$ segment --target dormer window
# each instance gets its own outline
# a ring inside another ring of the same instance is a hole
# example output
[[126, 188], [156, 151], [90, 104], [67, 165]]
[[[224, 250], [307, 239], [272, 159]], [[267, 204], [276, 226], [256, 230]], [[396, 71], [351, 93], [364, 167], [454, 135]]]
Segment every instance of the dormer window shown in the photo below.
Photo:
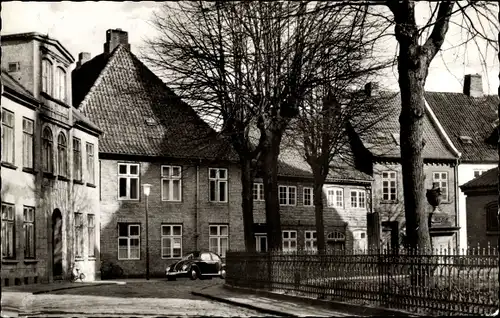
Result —
[[45, 59], [43, 60], [42, 61], [42, 91], [50, 95], [52, 94], [52, 79], [53, 75], [52, 68], [52, 64], [49, 60]]
[[54, 97], [62, 101], [66, 101], [66, 72], [60, 67], [59, 66], [56, 70], [54, 93]]
[[472, 138], [469, 136], [461, 135], [463, 136], [459, 136], [460, 140], [463, 144], [472, 144]]

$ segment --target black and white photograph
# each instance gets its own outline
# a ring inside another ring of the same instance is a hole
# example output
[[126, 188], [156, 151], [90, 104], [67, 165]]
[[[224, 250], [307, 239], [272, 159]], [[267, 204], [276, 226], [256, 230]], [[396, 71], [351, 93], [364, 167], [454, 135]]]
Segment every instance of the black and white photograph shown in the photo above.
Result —
[[7, 1], [1, 3], [1, 270], [1, 317], [352, 317], [375, 316], [498, 316], [500, 307], [500, 190], [499, 179], [500, 5], [498, 1], [447, 0], [217, 1], [87, 1], [79, 2]]

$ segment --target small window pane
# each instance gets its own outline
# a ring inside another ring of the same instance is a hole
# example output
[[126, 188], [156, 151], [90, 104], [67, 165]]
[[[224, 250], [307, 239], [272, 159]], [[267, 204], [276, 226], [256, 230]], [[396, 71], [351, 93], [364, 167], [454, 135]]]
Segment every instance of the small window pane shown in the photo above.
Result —
[[130, 241], [131, 248], [132, 246], [137, 247], [139, 246], [139, 239], [137, 238], [131, 238]]
[[120, 178], [119, 181], [119, 197], [126, 197], [127, 195], [127, 179], [123, 178]]
[[127, 165], [119, 165], [119, 173], [122, 174], [127, 174]]
[[173, 229], [173, 235], [181, 235], [181, 226], [174, 226]]
[[181, 173], [180, 167], [172, 167], [172, 177], [178, 177], [182, 174]]
[[164, 200], [168, 200], [170, 199], [169, 195], [170, 191], [170, 180], [166, 179], [161, 181], [163, 186], [162, 189], [162, 197]]
[[121, 247], [125, 247], [125, 249], [128, 245], [128, 239], [124, 238], [120, 238], [119, 241], [119, 246]]
[[216, 178], [217, 176], [217, 170], [215, 169], [210, 169], [209, 174], [209, 178]]
[[162, 169], [162, 176], [166, 177], [170, 176], [170, 167], [168, 166], [163, 166]]
[[218, 228], [215, 226], [210, 226], [210, 235], [218, 235]]
[[226, 178], [226, 171], [225, 169], [221, 169], [220, 171], [219, 169], [219, 178], [224, 179]]
[[131, 225], [129, 228], [130, 232], [130, 236], [135, 236], [139, 235], [139, 226], [137, 225]]
[[226, 182], [220, 182], [219, 185], [219, 201], [223, 201], [222, 202], [226, 201]]
[[221, 226], [220, 229], [220, 235], [227, 236], [228, 234], [228, 227], [226, 226]]
[[138, 197], [138, 179], [136, 178], [131, 178], [130, 181], [130, 198], [133, 199], [137, 199]]
[[177, 201], [181, 200], [180, 199], [180, 191], [181, 187], [180, 184], [180, 180], [172, 180], [173, 186], [172, 191], [173, 189], [173, 194], [172, 192], [173, 197], [172, 200]]
[[123, 223], [119, 223], [118, 225], [119, 231], [119, 236], [128, 236], [128, 225]]
[[130, 165], [130, 174], [134, 175], [138, 174], [138, 166], [136, 165]]
[[168, 235], [166, 236], [170, 235], [170, 226], [162, 226], [162, 235]]
[[216, 181], [210, 181], [210, 201], [216, 201]]
[[118, 250], [118, 258], [120, 259], [124, 259], [128, 258], [128, 249], [125, 245], [125, 247], [120, 247]]

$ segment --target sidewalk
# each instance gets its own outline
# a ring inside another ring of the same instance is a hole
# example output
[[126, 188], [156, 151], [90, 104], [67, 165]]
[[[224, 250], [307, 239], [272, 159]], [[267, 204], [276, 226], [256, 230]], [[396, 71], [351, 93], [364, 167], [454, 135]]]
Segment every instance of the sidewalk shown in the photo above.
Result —
[[208, 287], [196, 292], [192, 292], [193, 295], [205, 297], [214, 300], [251, 309], [257, 310], [264, 313], [279, 316], [304, 317], [312, 316], [317, 317], [376, 316], [410, 316], [403, 312], [399, 312], [377, 308], [365, 307], [343, 303], [312, 299], [308, 299], [297, 297], [247, 289], [233, 287], [226, 285], [221, 286], [216, 286]]

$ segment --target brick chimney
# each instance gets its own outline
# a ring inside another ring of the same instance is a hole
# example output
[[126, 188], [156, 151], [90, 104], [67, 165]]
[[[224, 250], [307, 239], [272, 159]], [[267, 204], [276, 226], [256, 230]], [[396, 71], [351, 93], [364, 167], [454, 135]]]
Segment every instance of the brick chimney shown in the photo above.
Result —
[[121, 44], [125, 45], [130, 51], [130, 45], [128, 42], [128, 32], [122, 30], [118, 28], [119, 29], [108, 29], [106, 32], [106, 43], [104, 43], [104, 52], [109, 54], [110, 53], [120, 44]]
[[482, 97], [483, 95], [482, 83], [482, 79], [481, 75], [477, 74], [467, 74], [466, 76], [465, 74], [464, 82], [463, 93], [468, 96], [475, 97]]
[[370, 82], [366, 84], [365, 85], [365, 94], [370, 97], [377, 95], [378, 93], [379, 86], [378, 83], [374, 82]]
[[76, 66], [76, 68], [79, 68], [84, 64], [91, 59], [91, 54], [88, 52], [80, 52], [78, 56], [78, 60]]

